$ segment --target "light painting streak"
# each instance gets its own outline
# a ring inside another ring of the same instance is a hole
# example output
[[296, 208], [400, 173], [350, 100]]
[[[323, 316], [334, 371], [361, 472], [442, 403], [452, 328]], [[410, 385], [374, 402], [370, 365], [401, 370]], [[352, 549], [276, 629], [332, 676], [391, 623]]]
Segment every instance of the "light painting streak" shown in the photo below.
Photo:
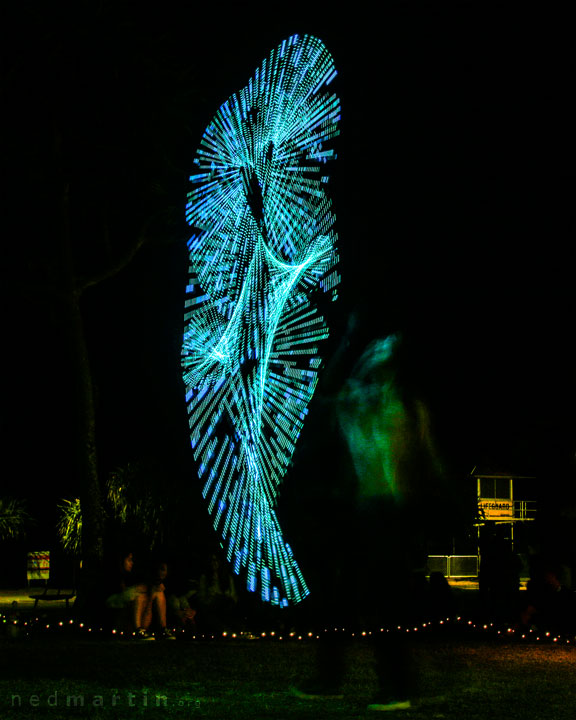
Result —
[[312, 36], [292, 36], [273, 51], [243, 89], [224, 102], [207, 128], [197, 152], [187, 207], [187, 221], [195, 230], [189, 241], [190, 277], [187, 292], [182, 360], [192, 446], [208, 508], [235, 572], [245, 574], [248, 590], [260, 592], [262, 599], [281, 606], [298, 602], [308, 594], [306, 583], [279, 526], [275, 508], [279, 485], [287, 470], [319, 377], [321, 343], [328, 335], [328, 327], [312, 299], [325, 293], [335, 300], [338, 282], [334, 215], [326, 192], [328, 162], [336, 157], [331, 144], [338, 133], [340, 102], [329, 86], [336, 75], [332, 59], [322, 42]]

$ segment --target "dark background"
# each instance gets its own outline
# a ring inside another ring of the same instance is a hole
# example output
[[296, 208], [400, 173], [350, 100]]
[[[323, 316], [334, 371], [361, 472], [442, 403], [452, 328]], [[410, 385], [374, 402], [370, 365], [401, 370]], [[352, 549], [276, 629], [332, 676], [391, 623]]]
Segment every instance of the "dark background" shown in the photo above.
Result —
[[[320, 385], [285, 485], [292, 524], [297, 507], [296, 488], [327, 480], [332, 438], [323, 434], [323, 402], [370, 339], [401, 331], [406, 339], [405, 381], [428, 402], [449, 475], [464, 486], [474, 466], [537, 476], [551, 506], [565, 505], [574, 490], [576, 371], [573, 335], [575, 299], [571, 256], [574, 238], [573, 43], [568, 37], [568, 18], [554, 11], [530, 15], [523, 9], [483, 13], [473, 3], [387, 3], [377, 10], [362, 4], [329, 11], [291, 5], [277, 18], [269, 5], [236, 4], [234, 9], [165, 4], [154, 12], [134, 3], [84, 3], [3, 11], [4, 118], [3, 151], [7, 173], [2, 251], [2, 494], [26, 498], [40, 523], [32, 537], [41, 546], [51, 534], [56, 502], [77, 492], [74, 405], [65, 317], [56, 293], [61, 258], [57, 216], [59, 171], [54, 160], [55, 136], [63, 137], [64, 170], [73, 198], [73, 258], [79, 274], [99, 273], [126, 246], [154, 210], [152, 239], [123, 271], [86, 291], [82, 303], [97, 396], [98, 446], [102, 475], [129, 461], [150, 456], [165, 469], [168, 487], [190, 505], [190, 522], [207, 527], [187, 435], [187, 422], [179, 360], [188, 265], [184, 216], [188, 174], [203, 130], [221, 103], [243, 86], [272, 48], [293, 32], [318, 34], [333, 55], [339, 74], [335, 87], [342, 101], [342, 124], [332, 184], [341, 258], [340, 300], [330, 308], [331, 338], [325, 349], [328, 364], [346, 333], [351, 312], [357, 320], [343, 360]], [[110, 227], [105, 249], [101, 243], [103, 217]]]

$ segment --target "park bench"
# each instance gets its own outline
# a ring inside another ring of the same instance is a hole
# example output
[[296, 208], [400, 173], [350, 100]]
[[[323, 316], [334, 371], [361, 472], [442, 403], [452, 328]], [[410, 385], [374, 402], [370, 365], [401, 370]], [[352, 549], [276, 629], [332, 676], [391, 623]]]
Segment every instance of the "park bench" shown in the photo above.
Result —
[[64, 600], [66, 603], [66, 609], [69, 610], [69, 601], [76, 596], [74, 591], [65, 591], [58, 587], [56, 588], [46, 585], [41, 592], [29, 595], [29, 597], [35, 601], [34, 605], [34, 609], [36, 609], [39, 601], [60, 601]]

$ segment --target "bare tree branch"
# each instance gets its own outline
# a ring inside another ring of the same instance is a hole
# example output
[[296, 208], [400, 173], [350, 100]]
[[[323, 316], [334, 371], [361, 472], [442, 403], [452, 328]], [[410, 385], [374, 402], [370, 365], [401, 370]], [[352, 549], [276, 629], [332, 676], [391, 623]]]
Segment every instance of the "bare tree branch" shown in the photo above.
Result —
[[138, 237], [135, 243], [132, 244], [123, 255], [101, 272], [85, 278], [79, 278], [76, 284], [76, 294], [80, 296], [86, 289], [112, 277], [117, 274], [130, 264], [138, 252], [148, 239], [144, 231]]

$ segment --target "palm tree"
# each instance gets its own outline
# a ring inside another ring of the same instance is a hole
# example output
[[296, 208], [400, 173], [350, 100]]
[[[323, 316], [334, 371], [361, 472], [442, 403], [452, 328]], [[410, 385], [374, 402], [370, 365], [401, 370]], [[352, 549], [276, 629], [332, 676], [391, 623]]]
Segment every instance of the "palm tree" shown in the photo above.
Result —
[[[154, 482], [153, 470], [143, 462], [129, 462], [110, 473], [106, 481], [106, 516], [113, 524], [133, 531], [147, 540], [152, 548], [163, 540], [162, 516], [165, 508], [157, 499], [158, 490]], [[82, 556], [82, 536], [83, 516], [80, 498], [62, 499], [58, 506], [59, 514], [57, 525], [57, 531], [61, 544], [66, 551], [77, 557]]]
[[[105, 295], [108, 281], [129, 266], [144, 244], [181, 242], [188, 230], [178, 204], [185, 170], [173, 166], [196, 103], [192, 67], [173, 55], [173, 45], [154, 24], [142, 31], [128, 2], [79, 4], [69, 18], [35, 4], [15, 15], [26, 31], [26, 44], [16, 47], [3, 73], [3, 102], [10, 109], [7, 160], [8, 174], [18, 177], [16, 211], [20, 218], [24, 201], [43, 235], [28, 233], [26, 241], [9, 245], [15, 259], [4, 263], [6, 292], [33, 307], [42, 300], [55, 342], [61, 342], [60, 355], [69, 368], [70, 386], [74, 395], [77, 459], [77, 494], [83, 511], [82, 540], [83, 568], [96, 574], [102, 566], [105, 527], [104, 484], [100, 478], [96, 425], [97, 379], [94, 374], [85, 305], [87, 296]], [[25, 199], [42, 186], [41, 200], [30, 204]], [[38, 87], [39, 94], [31, 104], [29, 86]]]
[[142, 462], [129, 462], [110, 473], [106, 483], [106, 497], [114, 520], [125, 527], [137, 528], [139, 533], [149, 541], [151, 547], [162, 543], [163, 538], [162, 517], [164, 513], [163, 504], [159, 501], [158, 482], [154, 474], [154, 468]]
[[79, 498], [70, 499], [63, 499], [58, 507], [60, 515], [57, 525], [57, 530], [61, 543], [66, 551], [77, 557], [81, 556], [82, 542], [82, 512]]
[[5, 540], [18, 538], [24, 534], [26, 526], [31, 519], [22, 500], [18, 500], [9, 498], [0, 498], [0, 540]]

